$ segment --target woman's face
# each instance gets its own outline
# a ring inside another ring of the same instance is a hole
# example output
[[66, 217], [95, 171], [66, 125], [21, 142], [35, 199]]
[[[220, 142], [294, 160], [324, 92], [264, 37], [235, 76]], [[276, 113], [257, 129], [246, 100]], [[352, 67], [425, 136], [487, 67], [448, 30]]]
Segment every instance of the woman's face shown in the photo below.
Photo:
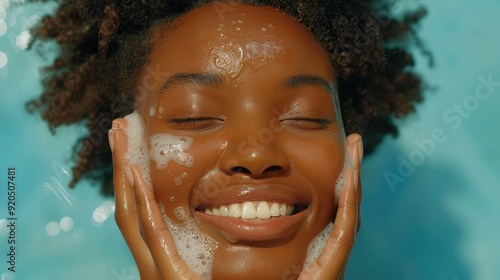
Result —
[[327, 53], [308, 31], [292, 18], [268, 7], [259, 7], [242, 4], [212, 4], [190, 11], [170, 25], [159, 28], [149, 62], [139, 79], [139, 85], [147, 88], [147, 98], [136, 105], [145, 123], [145, 135], [151, 158], [151, 180], [155, 195], [165, 214], [167, 223], [178, 239], [176, 244], [180, 252], [196, 256], [194, 261], [205, 265], [213, 255], [213, 279], [280, 279], [284, 276], [299, 272], [305, 261], [309, 244], [332, 220], [335, 210], [335, 186], [344, 164], [344, 140], [336, 116], [331, 90], [336, 77]]

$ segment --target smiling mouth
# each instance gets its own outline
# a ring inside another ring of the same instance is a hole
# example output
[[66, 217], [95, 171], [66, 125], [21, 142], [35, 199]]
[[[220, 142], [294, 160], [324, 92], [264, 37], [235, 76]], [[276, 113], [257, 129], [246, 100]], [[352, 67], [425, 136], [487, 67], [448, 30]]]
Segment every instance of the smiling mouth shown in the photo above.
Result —
[[235, 203], [227, 205], [208, 207], [199, 211], [209, 215], [225, 217], [238, 218], [256, 222], [273, 218], [290, 216], [304, 210], [304, 209], [308, 207], [284, 203], [261, 201], [253, 201], [251, 202]]
[[298, 194], [295, 189], [283, 185], [250, 186], [246, 185], [229, 187], [221, 190], [217, 196], [196, 207], [193, 214], [202, 227], [208, 227], [224, 236], [231, 243], [250, 243], [258, 245], [267, 244], [279, 245], [287, 242], [296, 235], [299, 229], [305, 222], [310, 211], [306, 211], [309, 207], [308, 200]]

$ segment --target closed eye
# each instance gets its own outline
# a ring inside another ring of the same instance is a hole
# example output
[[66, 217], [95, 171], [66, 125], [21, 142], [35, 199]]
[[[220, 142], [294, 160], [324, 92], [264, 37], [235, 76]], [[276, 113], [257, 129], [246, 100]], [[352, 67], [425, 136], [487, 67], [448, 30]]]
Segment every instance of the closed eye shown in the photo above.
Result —
[[220, 126], [225, 120], [221, 118], [207, 117], [190, 117], [188, 118], [174, 118], [169, 121], [171, 125], [174, 129], [185, 130], [208, 130]]
[[289, 118], [291, 119], [286, 119], [280, 120], [280, 124], [281, 123], [285, 125], [289, 125], [295, 128], [310, 130], [323, 129], [327, 127], [332, 123], [332, 121], [328, 119], [310, 118]]

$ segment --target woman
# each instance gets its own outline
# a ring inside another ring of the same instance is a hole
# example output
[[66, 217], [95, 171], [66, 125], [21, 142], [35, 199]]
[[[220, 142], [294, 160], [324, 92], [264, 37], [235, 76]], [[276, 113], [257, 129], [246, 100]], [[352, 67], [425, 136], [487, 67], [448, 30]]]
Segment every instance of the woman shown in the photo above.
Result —
[[295, 2], [273, 1], [269, 3], [211, 2], [179, 3], [62, 3], [57, 16], [45, 19], [34, 35], [40, 37], [55, 37], [63, 47], [60, 59], [55, 62], [52, 75], [42, 98], [31, 103], [32, 108], [42, 108], [43, 116], [54, 126], [86, 119], [91, 134], [81, 141], [74, 183], [83, 175], [105, 180], [108, 154], [103, 153], [102, 132], [115, 117], [109, 140], [114, 159], [114, 186], [117, 203], [116, 219], [144, 279], [187, 279], [199, 277], [218, 279], [334, 279], [341, 276], [358, 227], [360, 197], [359, 168], [363, 152], [360, 136], [354, 132], [364, 133], [366, 147], [369, 152], [384, 134], [396, 132], [391, 117], [407, 114], [420, 99], [420, 80], [413, 74], [402, 70], [413, 62], [404, 50], [385, 50], [380, 47], [381, 40], [400, 37], [418, 17], [408, 17], [404, 23], [376, 17], [365, 3], [353, 1]]

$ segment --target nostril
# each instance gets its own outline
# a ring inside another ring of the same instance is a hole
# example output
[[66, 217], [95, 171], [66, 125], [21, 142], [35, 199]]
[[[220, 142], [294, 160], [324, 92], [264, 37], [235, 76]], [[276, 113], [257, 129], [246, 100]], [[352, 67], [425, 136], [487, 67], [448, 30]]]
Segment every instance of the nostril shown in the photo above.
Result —
[[265, 169], [263, 173], [265, 174], [268, 173], [278, 173], [282, 171], [283, 169], [282, 167], [277, 165], [272, 165], [274, 166], [271, 166]]
[[252, 175], [252, 174], [249, 169], [245, 168], [246, 167], [237, 166], [235, 167], [233, 167], [230, 169], [231, 173], [235, 174], [238, 173], [243, 173], [248, 175]]

